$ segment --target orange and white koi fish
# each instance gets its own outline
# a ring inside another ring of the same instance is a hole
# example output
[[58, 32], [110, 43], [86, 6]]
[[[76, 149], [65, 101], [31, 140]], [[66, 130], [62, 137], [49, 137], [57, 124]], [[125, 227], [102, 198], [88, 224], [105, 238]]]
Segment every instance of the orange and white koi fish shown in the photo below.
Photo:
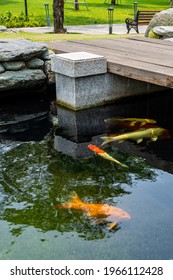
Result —
[[150, 140], [152, 141], [156, 141], [164, 132], [165, 134], [165, 129], [158, 127], [156, 128], [141, 129], [133, 132], [129, 132], [125, 133], [115, 136], [104, 136], [100, 138], [104, 140], [104, 141], [101, 146], [105, 145], [106, 144], [111, 142], [116, 141], [122, 142], [126, 140], [136, 140], [138, 144], [139, 143], [142, 142], [144, 138], [152, 139]]
[[155, 124], [156, 122], [157, 121], [152, 119], [136, 118], [111, 118], [107, 119], [104, 120], [106, 124], [107, 122], [107, 124], [117, 122], [130, 122], [130, 126], [134, 126], [135, 124], [140, 123], [140, 126], [144, 126], [146, 124]]
[[108, 229], [113, 229], [121, 219], [127, 219], [127, 220], [131, 219], [131, 217], [127, 212], [120, 208], [114, 207], [107, 204], [92, 204], [84, 202], [80, 199], [78, 195], [75, 192], [70, 200], [63, 204], [59, 204], [55, 205], [55, 208], [59, 209], [63, 208], [68, 209], [73, 209], [85, 212], [89, 217], [94, 218], [103, 219], [107, 222], [111, 223], [108, 227]]
[[88, 148], [93, 151], [97, 154], [105, 159], [112, 161], [122, 166], [122, 167], [126, 167], [127, 168], [128, 166], [124, 164], [123, 164], [111, 156], [103, 150], [96, 146], [92, 144], [90, 144], [89, 143]]

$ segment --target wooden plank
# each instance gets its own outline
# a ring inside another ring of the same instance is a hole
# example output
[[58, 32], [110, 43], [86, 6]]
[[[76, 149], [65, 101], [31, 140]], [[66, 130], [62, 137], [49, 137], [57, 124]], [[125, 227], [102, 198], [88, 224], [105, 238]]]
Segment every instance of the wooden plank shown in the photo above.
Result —
[[160, 49], [158, 48], [162, 49], [166, 48], [168, 50], [172, 50], [173, 48], [173, 43], [171, 42], [166, 41], [157, 39], [153, 39], [147, 38], [144, 39], [140, 37], [138, 38], [132, 37], [134, 38], [118, 39], [117, 40], [117, 41], [121, 41], [122, 43], [127, 40], [128, 43], [133, 45], [137, 44], [143, 46], [150, 47], [148, 46], [155, 48]]
[[171, 51], [169, 52], [164, 50], [160, 50], [156, 52], [155, 49], [143, 47], [141, 48], [136, 47], [138, 46], [129, 46], [128, 44], [128, 40], [125, 39], [123, 42], [123, 49], [122, 46], [122, 41], [116, 41], [116, 44], [115, 42], [108, 39], [104, 41], [104, 44], [98, 40], [94, 41], [86, 41], [86, 43], [78, 42], [80, 44], [94, 47], [100, 47], [107, 50], [110, 54], [111, 52], [115, 55], [122, 55], [128, 58], [138, 61], [148, 62], [154, 64], [166, 66], [173, 68], [173, 52]]
[[167, 47], [173, 48], [173, 42], [159, 39], [160, 40], [156, 39], [150, 38], [142, 36], [131, 36], [127, 37], [128, 40], [132, 40], [142, 42], [151, 43], [157, 45], [157, 47], [163, 48], [162, 47], [163, 44], [164, 46]]
[[[79, 44], [89, 45], [101, 47], [110, 50], [108, 51], [116, 50], [119, 46], [119, 50], [120, 50], [125, 53], [134, 52], [132, 53], [137, 52], [141, 53], [145, 52], [148, 53], [149, 56], [150, 52], [163, 54], [163, 52], [167, 54], [168, 57], [169, 53], [171, 56], [173, 53], [173, 44], [171, 48], [165, 50], [165, 48], [164, 47], [156, 49], [155, 45], [152, 45], [152, 44], [130, 41], [126, 39], [119, 39], [115, 40], [111, 39], [106, 39], [102, 42], [99, 41], [101, 40], [75, 41]], [[150, 51], [149, 49], [150, 47]]]
[[[122, 52], [118, 53], [118, 51], [116, 54], [111, 52], [109, 52], [103, 48], [101, 48], [93, 46], [82, 44], [79, 45], [79, 44], [74, 41], [67, 42], [69, 43], [67, 44], [63, 42], [58, 44], [58, 50], [61, 52], [65, 52], [66, 49], [66, 52], [86, 51], [92, 52], [96, 54], [98, 54], [97, 53], [105, 56], [105, 57], [113, 59], [116, 58], [120, 57], [122, 59], [127, 58], [132, 61], [135, 60], [130, 56], [131, 57], [124, 56], [124, 53]], [[149, 64], [153, 64], [153, 62], [149, 60], [148, 62]], [[54, 45], [56, 45], [55, 48], [57, 48], [57, 44]], [[51, 45], [52, 47], [54, 46], [52, 45]], [[170, 68], [169, 71], [170, 73]], [[138, 59], [137, 61], [139, 61]]]
[[122, 42], [117, 40], [116, 42], [110, 40], [110, 41], [106, 42], [102, 42], [88, 41], [84, 43], [79, 42], [79, 44], [102, 48], [106, 50], [115, 54], [116, 55], [120, 55], [118, 54], [123, 53], [125, 57], [126, 56], [130, 57], [134, 59], [146, 61], [144, 60], [148, 59], [148, 61], [155, 60], [156, 63], [160, 65], [161, 64], [168, 65], [172, 67], [173, 59], [173, 52], [169, 50], [168, 51], [164, 49], [163, 48], [158, 50], [154, 47], [142, 45], [133, 44], [129, 44], [127, 40], [126, 40]]
[[[155, 46], [154, 44], [150, 44], [147, 42], [135, 41], [124, 39], [104, 39], [103, 41], [99, 40], [78, 41], [75, 41], [79, 43], [80, 44], [85, 44], [94, 46], [98, 46], [104, 48], [111, 49], [109, 50], [117, 49], [117, 45], [121, 47], [121, 51], [126, 53], [127, 52], [132, 52], [130, 51], [137, 53], [135, 52], [143, 53], [144, 51], [149, 54], [151, 53], [149, 52], [157, 53], [161, 53], [162, 55], [164, 51], [167, 55], [168, 57], [169, 53], [171, 56], [173, 52], [173, 44], [170, 46], [169, 46], [166, 48], [162, 46], [160, 47], [159, 45]], [[150, 48], [150, 52], [149, 49], [148, 48]]]
[[74, 52], [87, 51], [86, 48], [87, 50], [86, 46], [84, 51], [82, 47], [82, 46], [77, 44], [72, 41], [58, 41], [56, 42], [52, 42], [48, 43], [49, 47], [55, 51], [57, 53], [65, 53]]
[[[108, 61], [108, 72], [112, 73], [143, 81], [162, 86], [173, 88], [173, 67], [166, 67], [166, 65], [158, 65], [151, 60], [143, 61], [139, 56], [137, 61], [134, 57], [128, 57], [126, 52], [117, 51], [115, 55], [115, 50], [108, 49], [105, 45], [107, 45], [109, 41], [101, 40], [97, 40], [97, 44], [92, 41], [84, 41], [85, 43], [77, 41], [61, 41], [50, 43], [49, 44], [50, 47], [59, 51], [60, 52], [73, 52], [84, 51], [102, 55], [106, 57]], [[124, 41], [122, 43], [122, 48], [123, 50]]]
[[[55, 43], [56, 46], [54, 46], [54, 43], [50, 46], [57, 49], [58, 48], [59, 52], [68, 52], [72, 52], [83, 51], [90, 52], [101, 55], [105, 56], [110, 62], [112, 61], [116, 63], [116, 61], [122, 61], [123, 64], [123, 61], [128, 61], [128, 65], [130, 62], [133, 66], [135, 62], [136, 67], [139, 69], [141, 68], [141, 65], [144, 65], [144, 62], [139, 63], [131, 58], [124, 57], [123, 53], [120, 55], [118, 57], [117, 53], [116, 56], [110, 52], [106, 52], [108, 51], [101, 48], [100, 48], [87, 45], [83, 45], [81, 44], [80, 46], [74, 42], [72, 41], [67, 44], [63, 42], [62, 43], [58, 42], [58, 47]], [[155, 65], [150, 62], [148, 63], [145, 62], [146, 67], [145, 68], [148, 72], [148, 68], [154, 67], [155, 72], [158, 68], [158, 65]], [[166, 67], [160, 66], [159, 71], [161, 71], [161, 67], [163, 68], [163, 71], [161, 72], [165, 71], [171, 75], [172, 77], [172, 74], [169, 68], [167, 67]]]
[[134, 62], [132, 66], [132, 64], [125, 61], [122, 64], [122, 61], [116, 61], [116, 63], [114, 62], [108, 62], [108, 72], [123, 76], [137, 80], [143, 81], [146, 82], [165, 87], [173, 88], [173, 75], [170, 75], [164, 71], [163, 66], [162, 68], [156, 67], [158, 68], [153, 67], [148, 71], [146, 71], [146, 64], [140, 65], [139, 69], [137, 64], [136, 66]]

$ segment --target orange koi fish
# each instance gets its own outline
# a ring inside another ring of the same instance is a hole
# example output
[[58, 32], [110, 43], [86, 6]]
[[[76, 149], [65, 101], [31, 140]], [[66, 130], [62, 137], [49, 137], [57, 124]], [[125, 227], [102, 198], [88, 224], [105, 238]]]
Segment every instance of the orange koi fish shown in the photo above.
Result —
[[106, 220], [104, 221], [111, 223], [108, 227], [108, 229], [113, 229], [121, 219], [131, 219], [131, 216], [125, 211], [120, 208], [114, 207], [107, 204], [92, 204], [83, 202], [78, 196], [77, 193], [74, 192], [74, 194], [70, 200], [63, 204], [61, 204], [55, 205], [55, 208], [59, 209], [63, 208], [68, 209], [73, 209], [85, 212], [86, 213], [88, 217], [95, 218], [101, 218]]
[[105, 159], [112, 161], [122, 166], [122, 167], [126, 167], [127, 168], [128, 166], [124, 164], [123, 164], [108, 154], [103, 150], [96, 146], [92, 144], [90, 144], [89, 143], [88, 148], [93, 151], [97, 154]]

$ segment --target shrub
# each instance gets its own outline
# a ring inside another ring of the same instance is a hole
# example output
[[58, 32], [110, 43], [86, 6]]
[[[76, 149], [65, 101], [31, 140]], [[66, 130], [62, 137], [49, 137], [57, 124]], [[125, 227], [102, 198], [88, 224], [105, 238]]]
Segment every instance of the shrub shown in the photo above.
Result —
[[41, 23], [43, 22], [37, 21], [35, 20], [33, 15], [32, 14], [28, 17], [27, 18], [23, 12], [22, 11], [20, 15], [12, 15], [12, 13], [8, 11], [5, 15], [1, 14], [0, 15], [0, 25], [3, 25], [7, 27], [7, 28], [20, 27], [37, 27], [45, 24]]

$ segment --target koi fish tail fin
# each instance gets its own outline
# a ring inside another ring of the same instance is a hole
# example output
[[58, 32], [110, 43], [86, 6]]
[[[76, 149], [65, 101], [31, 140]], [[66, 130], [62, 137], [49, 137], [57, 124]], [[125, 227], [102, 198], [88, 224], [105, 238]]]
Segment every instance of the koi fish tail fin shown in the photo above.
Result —
[[117, 223], [116, 222], [112, 222], [108, 227], [109, 230], [114, 229], [117, 225]]
[[129, 167], [125, 164], [120, 163], [121, 166], [125, 168], [127, 168]]

